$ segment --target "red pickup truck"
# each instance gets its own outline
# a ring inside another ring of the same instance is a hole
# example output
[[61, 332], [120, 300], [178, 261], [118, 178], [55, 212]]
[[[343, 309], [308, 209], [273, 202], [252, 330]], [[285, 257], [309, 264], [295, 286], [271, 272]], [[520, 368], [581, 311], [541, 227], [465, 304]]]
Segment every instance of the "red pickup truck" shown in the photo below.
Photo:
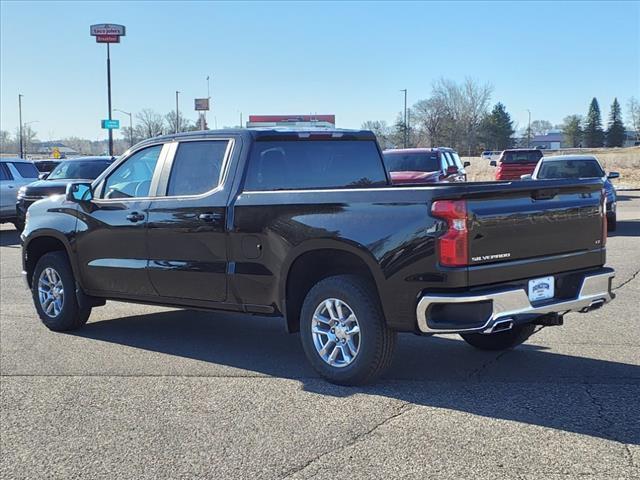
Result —
[[495, 180], [520, 180], [522, 175], [532, 174], [539, 160], [544, 156], [540, 149], [511, 149], [503, 151], [498, 161], [491, 161], [490, 165], [498, 167], [495, 176]]

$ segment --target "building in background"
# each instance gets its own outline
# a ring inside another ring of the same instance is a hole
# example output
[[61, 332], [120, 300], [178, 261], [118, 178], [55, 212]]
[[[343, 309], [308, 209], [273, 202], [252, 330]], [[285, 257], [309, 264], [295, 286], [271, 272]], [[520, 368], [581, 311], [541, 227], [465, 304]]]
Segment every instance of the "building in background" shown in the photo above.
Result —
[[335, 115], [250, 115], [249, 120], [246, 124], [246, 128], [267, 127], [280, 127], [303, 128], [316, 127], [335, 128]]
[[563, 133], [559, 130], [550, 130], [547, 134], [543, 135], [536, 135], [532, 138], [531, 143], [531, 147], [536, 148], [556, 150], [562, 148], [566, 147]]

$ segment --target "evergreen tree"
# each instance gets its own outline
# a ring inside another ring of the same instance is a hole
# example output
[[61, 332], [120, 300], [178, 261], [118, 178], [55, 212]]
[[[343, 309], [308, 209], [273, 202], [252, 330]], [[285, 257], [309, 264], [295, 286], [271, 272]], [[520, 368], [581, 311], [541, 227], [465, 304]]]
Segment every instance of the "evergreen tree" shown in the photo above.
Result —
[[616, 98], [614, 98], [610, 113], [608, 127], [606, 134], [606, 142], [608, 147], [619, 147], [623, 146], [625, 138], [625, 128], [621, 116], [621, 108]]
[[602, 126], [600, 108], [597, 99], [594, 97], [591, 102], [585, 123], [583, 134], [584, 134], [585, 146], [590, 148], [597, 147], [602, 147], [604, 144], [604, 132]]
[[571, 115], [566, 117], [565, 117], [562, 129], [565, 139], [569, 146], [575, 148], [581, 146], [581, 142], [583, 133], [581, 126], [582, 121], [581, 116], [577, 115]]
[[511, 118], [505, 107], [502, 103], [497, 103], [494, 107], [490, 114], [485, 117], [481, 125], [481, 138], [486, 147], [490, 149], [499, 150], [508, 148], [513, 145], [513, 139], [512, 137], [515, 132]]

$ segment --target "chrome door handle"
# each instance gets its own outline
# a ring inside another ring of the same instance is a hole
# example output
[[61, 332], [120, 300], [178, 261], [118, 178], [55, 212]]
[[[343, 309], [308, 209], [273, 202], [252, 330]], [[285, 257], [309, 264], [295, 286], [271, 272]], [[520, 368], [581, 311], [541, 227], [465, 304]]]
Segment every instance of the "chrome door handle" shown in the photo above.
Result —
[[137, 212], [132, 212], [132, 213], [126, 216], [127, 220], [128, 220], [134, 223], [140, 221], [144, 220], [144, 215]]
[[218, 221], [222, 219], [222, 214], [216, 213], [203, 213], [198, 216], [199, 221], [200, 220], [206, 222], [213, 222]]

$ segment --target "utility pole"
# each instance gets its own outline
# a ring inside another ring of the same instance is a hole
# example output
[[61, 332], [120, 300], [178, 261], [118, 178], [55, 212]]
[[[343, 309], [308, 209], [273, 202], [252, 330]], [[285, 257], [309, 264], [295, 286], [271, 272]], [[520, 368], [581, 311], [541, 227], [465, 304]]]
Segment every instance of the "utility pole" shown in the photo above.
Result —
[[407, 89], [402, 89], [401, 92], [404, 92], [404, 120], [403, 124], [404, 128], [404, 137], [403, 141], [404, 145], [404, 148], [407, 148], [408, 142], [408, 135], [407, 114]]
[[243, 128], [243, 115], [241, 111], [240, 114], [240, 128]]
[[[112, 110], [111, 87], [110, 59], [110, 43], [107, 43], [107, 76], [108, 98], [108, 116], [109, 120], [112, 120]], [[108, 130], [109, 156], [113, 156], [113, 131], [110, 127]]]
[[527, 109], [528, 115], [528, 121], [527, 140], [527, 147], [530, 147], [531, 135], [531, 113], [529, 109]]
[[18, 95], [19, 105], [19, 140], [20, 158], [24, 158], [24, 149], [23, 136], [23, 132], [22, 113], [21, 100], [23, 96], [24, 95], [20, 94]]
[[117, 109], [113, 110], [124, 114], [125, 114], [129, 116], [130, 123], [129, 140], [129, 147], [133, 146], [133, 138], [132, 119], [132, 113]]
[[175, 92], [176, 104], [176, 118], [175, 133], [178, 133], [179, 131], [179, 117], [179, 104], [178, 106], [179, 100], [179, 91], [177, 91]]

